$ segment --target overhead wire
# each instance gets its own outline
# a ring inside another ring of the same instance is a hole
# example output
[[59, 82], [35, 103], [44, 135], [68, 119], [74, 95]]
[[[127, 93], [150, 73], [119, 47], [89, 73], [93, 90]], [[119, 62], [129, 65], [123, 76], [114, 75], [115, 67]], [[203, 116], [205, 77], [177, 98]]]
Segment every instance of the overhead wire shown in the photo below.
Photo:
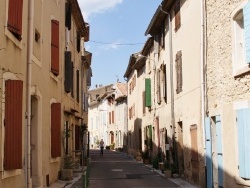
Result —
[[100, 41], [89, 40], [89, 42], [98, 43], [98, 44], [113, 45], [125, 45], [123, 46], [130, 45], [141, 45], [145, 43], [118, 43], [112, 42], [114, 43], [110, 42], [106, 42]]

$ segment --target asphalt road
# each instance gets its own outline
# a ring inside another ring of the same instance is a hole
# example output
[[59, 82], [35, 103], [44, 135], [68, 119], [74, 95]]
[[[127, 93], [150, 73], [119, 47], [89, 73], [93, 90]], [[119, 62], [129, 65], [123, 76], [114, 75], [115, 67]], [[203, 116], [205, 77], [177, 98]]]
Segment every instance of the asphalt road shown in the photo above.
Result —
[[100, 150], [91, 150], [90, 153], [91, 162], [90, 167], [90, 171], [89, 188], [165, 188], [169, 187], [170, 188], [179, 187], [178, 185], [167, 179], [163, 177], [154, 171], [150, 168], [141, 163], [137, 162], [134, 160], [128, 157], [126, 153], [122, 153], [108, 150], [104, 150], [104, 155], [100, 156]]

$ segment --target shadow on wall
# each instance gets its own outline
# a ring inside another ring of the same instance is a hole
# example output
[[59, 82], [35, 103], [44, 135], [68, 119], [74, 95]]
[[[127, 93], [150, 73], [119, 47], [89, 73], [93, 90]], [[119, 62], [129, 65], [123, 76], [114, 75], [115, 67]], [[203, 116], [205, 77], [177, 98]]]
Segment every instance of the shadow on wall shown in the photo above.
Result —
[[[234, 176], [228, 172], [216, 162], [212, 161], [212, 156], [206, 156], [206, 154], [203, 156], [198, 153], [198, 144], [197, 139], [195, 142], [191, 137], [191, 142], [192, 148], [185, 147], [181, 141], [180, 143], [177, 139], [175, 146], [171, 144], [172, 142], [172, 137], [167, 136], [166, 142], [161, 140], [159, 148], [156, 143], [156, 139], [155, 135], [158, 135], [153, 133], [154, 129], [152, 127], [152, 135], [151, 133], [150, 126], [146, 131], [147, 127], [143, 132], [141, 124], [141, 119], [136, 119], [134, 122], [134, 132], [128, 132], [128, 135], [124, 135], [124, 140], [126, 140], [127, 146], [124, 146], [128, 149], [125, 150], [128, 154], [133, 155], [136, 160], [142, 160], [148, 153], [150, 164], [155, 168], [159, 168], [159, 162], [169, 165], [174, 176], [180, 177], [191, 183], [192, 183], [200, 187], [205, 187], [209, 188], [216, 187], [229, 187], [227, 185], [232, 185], [232, 187], [245, 187], [239, 185], [239, 181], [237, 184]], [[141, 134], [145, 134], [144, 135], [145, 140], [142, 140]], [[197, 138], [192, 132], [191, 136]], [[204, 164], [206, 159], [206, 165]]]

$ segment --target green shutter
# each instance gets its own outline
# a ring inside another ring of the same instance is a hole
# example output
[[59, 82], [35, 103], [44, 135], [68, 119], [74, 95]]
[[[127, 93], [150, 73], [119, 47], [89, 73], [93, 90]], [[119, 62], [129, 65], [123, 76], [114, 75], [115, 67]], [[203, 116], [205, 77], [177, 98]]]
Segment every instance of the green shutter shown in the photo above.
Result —
[[149, 79], [145, 79], [145, 83], [146, 97], [145, 97], [146, 99], [145, 104], [146, 102], [146, 107], [151, 107], [151, 80]]

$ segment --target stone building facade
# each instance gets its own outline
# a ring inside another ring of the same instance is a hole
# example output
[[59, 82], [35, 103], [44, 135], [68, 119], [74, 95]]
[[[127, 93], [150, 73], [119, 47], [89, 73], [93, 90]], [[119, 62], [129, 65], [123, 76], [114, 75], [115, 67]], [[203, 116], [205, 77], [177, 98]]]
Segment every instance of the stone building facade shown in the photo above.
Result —
[[207, 42], [206, 49], [206, 78], [207, 82], [206, 87], [206, 113], [207, 117], [206, 122], [206, 151], [208, 175], [208, 183], [207, 187], [250, 187], [250, 166], [249, 159], [250, 155], [249, 138], [250, 128], [249, 130], [250, 86], [249, 64], [250, 44], [249, 40], [250, 22], [250, 1], [212, 1], [208, 0], [206, 3], [206, 15], [207, 19], [206, 28], [206, 38]]

